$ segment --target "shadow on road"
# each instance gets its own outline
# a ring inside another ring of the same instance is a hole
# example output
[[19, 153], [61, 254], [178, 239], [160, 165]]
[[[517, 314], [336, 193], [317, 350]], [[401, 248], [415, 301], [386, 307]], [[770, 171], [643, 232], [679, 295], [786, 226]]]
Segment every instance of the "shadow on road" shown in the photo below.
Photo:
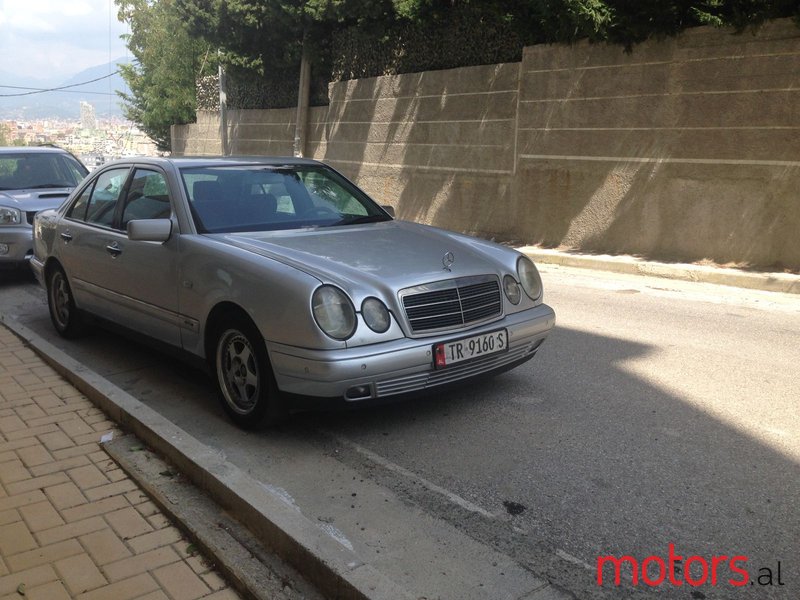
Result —
[[[635, 374], [626, 364], [651, 352], [652, 348], [626, 340], [560, 327], [553, 332], [537, 358], [522, 368], [470, 387], [411, 403], [355, 413], [307, 416], [308, 422], [347, 438], [479, 504], [508, 513], [504, 521], [490, 522], [459, 511], [444, 511], [458, 527], [508, 553], [540, 574], [585, 598], [601, 595], [592, 570], [569, 563], [556, 553], [560, 551], [594, 568], [598, 555], [630, 555], [641, 560], [652, 555], [666, 558], [670, 542], [684, 558], [744, 555], [753, 579], [762, 567], [777, 573], [777, 561], [781, 561], [783, 587], [747, 586], [744, 597], [796, 598], [799, 586], [796, 556], [800, 555], [800, 467], [793, 459]], [[742, 590], [726, 583], [742, 577], [720, 565], [718, 587], [702, 586], [702, 593], [709, 598], [742, 595]], [[660, 588], [661, 596], [687, 598], [692, 587]], [[413, 499], [426, 495], [412, 486], [394, 485]], [[702, 562], [693, 561], [693, 581], [702, 580]], [[361, 468], [375, 478], [376, 468], [365, 463]], [[603, 588], [619, 598], [620, 592], [607, 583]], [[388, 485], [394, 478], [384, 473], [383, 478]], [[640, 590], [655, 591], [640, 582]]]
[[7, 286], [17, 285], [27, 283], [35, 283], [35, 278], [32, 271], [28, 268], [17, 268], [13, 269], [7, 268], [2, 268], [0, 271], [0, 290]]

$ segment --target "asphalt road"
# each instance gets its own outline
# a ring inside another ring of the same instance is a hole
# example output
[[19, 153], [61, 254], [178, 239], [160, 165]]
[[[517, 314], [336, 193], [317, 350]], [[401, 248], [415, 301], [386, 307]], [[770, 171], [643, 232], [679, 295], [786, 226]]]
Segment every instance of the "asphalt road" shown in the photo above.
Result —
[[[227, 422], [208, 377], [187, 365], [122, 336], [101, 329], [74, 343], [54, 337], [42, 293], [29, 278], [4, 278], [0, 284], [0, 312], [13, 316], [214, 448], [376, 565], [420, 598], [517, 598], [529, 575], [547, 579], [575, 597], [750, 598], [800, 598], [800, 391], [800, 297], [544, 266], [546, 301], [555, 308], [559, 324], [535, 359], [512, 372], [461, 389], [402, 404], [370, 410], [296, 415], [278, 429], [244, 435]], [[654, 555], [634, 588], [630, 561], [621, 570], [624, 587], [615, 588], [613, 566], [607, 563], [602, 587], [597, 582], [596, 563], [600, 555], [631, 556], [640, 563]], [[671, 543], [683, 561], [669, 561]], [[747, 586], [732, 585], [746, 577], [737, 568], [749, 572]]]

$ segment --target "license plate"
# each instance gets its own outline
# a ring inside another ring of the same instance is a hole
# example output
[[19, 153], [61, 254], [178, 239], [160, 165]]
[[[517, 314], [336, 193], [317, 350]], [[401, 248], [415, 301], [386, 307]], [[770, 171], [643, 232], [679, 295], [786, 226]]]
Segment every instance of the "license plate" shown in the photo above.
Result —
[[508, 351], [508, 336], [507, 329], [447, 342], [435, 344], [434, 349], [435, 364], [436, 368], [441, 368], [479, 357]]

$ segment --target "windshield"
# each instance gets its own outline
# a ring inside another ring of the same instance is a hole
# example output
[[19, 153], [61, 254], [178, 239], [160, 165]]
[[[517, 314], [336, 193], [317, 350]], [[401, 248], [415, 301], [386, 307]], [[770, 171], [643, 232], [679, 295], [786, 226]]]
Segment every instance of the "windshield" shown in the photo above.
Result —
[[323, 166], [285, 166], [244, 165], [235, 166], [184, 168], [181, 172], [195, 223], [198, 231], [210, 233], [227, 232], [264, 231], [310, 227], [329, 227], [391, 220], [387, 213], [361, 191], [333, 170]]
[[89, 172], [74, 158], [70, 155], [65, 153], [25, 152], [27, 153], [6, 153], [0, 154], [0, 190], [44, 189], [53, 188], [74, 188]]

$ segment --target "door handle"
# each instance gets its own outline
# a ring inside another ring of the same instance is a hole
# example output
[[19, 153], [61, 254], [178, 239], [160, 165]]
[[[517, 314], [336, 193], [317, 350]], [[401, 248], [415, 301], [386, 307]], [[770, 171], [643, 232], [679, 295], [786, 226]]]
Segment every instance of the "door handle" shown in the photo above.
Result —
[[111, 254], [112, 258], [115, 258], [122, 253], [122, 248], [120, 248], [117, 242], [113, 242], [106, 246], [106, 250]]
[[68, 231], [60, 232], [60, 236], [65, 243], [69, 243], [73, 238], [72, 234]]

